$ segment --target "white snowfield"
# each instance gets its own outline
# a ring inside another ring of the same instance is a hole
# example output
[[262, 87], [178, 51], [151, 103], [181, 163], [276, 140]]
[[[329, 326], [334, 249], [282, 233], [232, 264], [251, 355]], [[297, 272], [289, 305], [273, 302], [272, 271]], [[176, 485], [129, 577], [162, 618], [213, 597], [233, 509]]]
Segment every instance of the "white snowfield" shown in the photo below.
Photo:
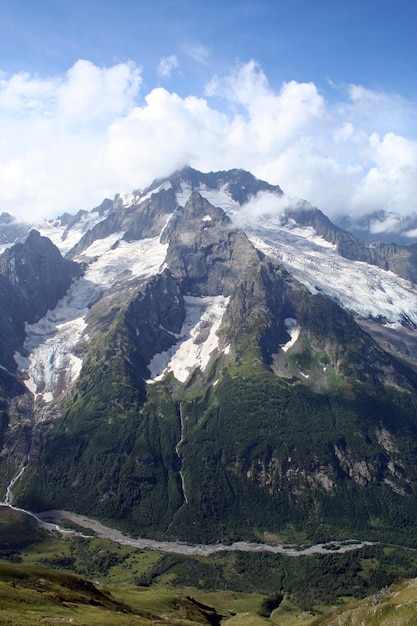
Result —
[[[284, 219], [286, 208], [303, 203], [268, 193], [262, 193], [241, 208], [224, 187], [219, 190], [200, 189], [200, 194], [215, 206], [223, 208], [237, 226], [243, 229], [257, 248], [278, 261], [313, 293], [322, 292], [353, 312], [365, 318], [375, 318], [395, 327], [399, 325], [404, 317], [417, 324], [417, 291], [415, 285], [375, 266], [346, 260], [337, 253], [334, 246], [320, 237], [310, 228], [301, 228], [292, 220]], [[81, 339], [88, 340], [86, 318], [89, 308], [105, 291], [138, 277], [148, 278], [164, 270], [168, 244], [161, 244], [159, 237], [129, 243], [122, 240], [123, 231], [96, 241], [75, 260], [86, 261], [89, 265], [84, 277], [74, 282], [66, 296], [36, 324], [27, 326], [25, 346], [28, 356], [14, 355], [20, 370], [26, 372], [28, 389], [42, 402], [47, 403], [59, 397], [78, 377], [82, 362], [73, 352]], [[155, 355], [149, 364], [151, 375], [149, 382], [158, 381], [170, 371], [181, 382], [185, 382], [195, 368], [205, 369], [214, 350], [218, 349], [218, 331], [229, 299], [219, 296], [208, 298], [194, 298], [187, 296], [186, 301], [186, 320], [174, 346], [167, 352]], [[78, 242], [84, 233], [106, 217], [95, 211], [83, 217], [68, 231], [54, 223], [48, 223], [39, 229], [42, 234], [48, 236], [64, 254]], [[165, 182], [145, 196], [124, 194], [118, 197], [124, 205], [134, 201], [137, 205], [161, 189], [168, 190], [172, 184]], [[281, 349], [287, 351], [297, 340], [300, 330], [296, 320], [288, 319], [284, 322], [291, 339]], [[183, 184], [177, 196], [177, 204], [184, 207], [191, 194], [190, 186]], [[209, 221], [208, 214], [202, 221]]]
[[308, 239], [302, 238], [284, 230], [272, 234], [259, 228], [255, 228], [247, 234], [256, 247], [269, 256], [277, 260], [297, 279], [313, 293], [321, 292], [329, 296], [345, 308], [365, 318], [381, 319], [387, 324], [399, 326], [405, 317], [417, 325], [417, 291], [415, 285], [408, 281], [400, 278], [391, 272], [369, 264], [357, 261], [350, 261], [340, 256], [337, 252]]
[[148, 366], [152, 375], [148, 382], [155, 382], [162, 379], [168, 372], [172, 372], [177, 380], [183, 383], [198, 366], [203, 372], [208, 364], [213, 351], [219, 347], [219, 338], [217, 334], [229, 300], [230, 299], [222, 296], [202, 297], [185, 296], [186, 314], [185, 320], [176, 344], [169, 350], [155, 355]]
[[66, 254], [78, 243], [81, 238], [87, 231], [106, 218], [108, 212], [100, 216], [97, 210], [82, 215], [80, 219], [69, 230], [66, 226], [61, 226], [57, 220], [47, 221], [33, 227], [39, 231], [41, 235], [49, 238], [60, 250], [62, 255]]
[[167, 250], [169, 244], [161, 244], [159, 237], [136, 241], [129, 243], [121, 239], [125, 233], [121, 232], [93, 242], [80, 256], [81, 260], [88, 260], [89, 266], [85, 274], [85, 278], [95, 284], [100, 286], [104, 289], [110, 289], [115, 283], [122, 282], [138, 277], [148, 278], [162, 270]]

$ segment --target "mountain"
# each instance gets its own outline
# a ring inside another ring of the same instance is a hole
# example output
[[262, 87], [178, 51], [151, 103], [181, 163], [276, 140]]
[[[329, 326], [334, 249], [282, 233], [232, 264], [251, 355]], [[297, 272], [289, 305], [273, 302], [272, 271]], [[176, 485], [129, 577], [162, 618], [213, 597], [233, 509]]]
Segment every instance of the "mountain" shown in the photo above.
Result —
[[66, 509], [100, 518], [134, 534], [208, 542], [300, 532], [308, 539], [348, 538], [359, 532], [364, 540], [386, 538], [410, 545], [416, 544], [417, 326], [417, 266], [414, 246], [363, 243], [306, 202], [288, 201], [281, 189], [240, 170], [204, 174], [187, 167], [141, 191], [117, 196], [94, 209], [41, 224], [0, 256], [0, 286], [5, 303], [0, 349], [1, 471], [3, 489], [25, 467], [13, 489], [16, 505], [32, 510]]
[[342, 228], [348, 230], [357, 237], [368, 242], [374, 242], [378, 241], [386, 243], [390, 243], [394, 242], [398, 244], [407, 245], [417, 243], [417, 214], [413, 212], [404, 215], [391, 211], [380, 210], [359, 216], [345, 215], [335, 217], [335, 223]]

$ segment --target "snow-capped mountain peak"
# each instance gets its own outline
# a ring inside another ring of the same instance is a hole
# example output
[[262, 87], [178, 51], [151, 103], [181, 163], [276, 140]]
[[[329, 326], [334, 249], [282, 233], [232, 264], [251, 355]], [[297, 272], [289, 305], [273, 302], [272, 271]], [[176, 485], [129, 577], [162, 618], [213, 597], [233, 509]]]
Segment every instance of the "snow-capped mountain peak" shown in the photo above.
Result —
[[[324, 294], [362, 320], [375, 321], [387, 328], [417, 327], [417, 294], [414, 283], [378, 265], [376, 257], [372, 263], [345, 257], [342, 247], [350, 235], [331, 224], [329, 220], [305, 201], [287, 198], [278, 187], [270, 185], [241, 170], [203, 174], [187, 168], [164, 180], [157, 181], [147, 190], [117, 195], [113, 202], [106, 200], [100, 208], [40, 224], [38, 230], [74, 261], [85, 264], [84, 274], [72, 284], [71, 289], [45, 317], [33, 324], [26, 324], [25, 357], [17, 352], [16, 362], [26, 378], [28, 389], [43, 402], [50, 402], [77, 379], [82, 363], [79, 342], [89, 340], [89, 316], [92, 308], [107, 292], [136, 289], [137, 284], [157, 275], [167, 268], [178, 272], [179, 257], [172, 254], [173, 240], [193, 243], [202, 250], [217, 241], [217, 220], [220, 210], [224, 216], [221, 228], [226, 229], [226, 215], [231, 221], [228, 227], [243, 231], [256, 249], [282, 266], [313, 294]], [[219, 347], [216, 329], [220, 326], [229, 293], [217, 291], [214, 283], [205, 293], [191, 293], [185, 300], [186, 313], [183, 329], [168, 350], [154, 354], [148, 365], [151, 380], [170, 370], [183, 382], [195, 367], [205, 368], [213, 351]], [[192, 230], [175, 230], [183, 208], [191, 202], [191, 214], [195, 215], [195, 193], [206, 202], [198, 221], [193, 222]], [[204, 321], [207, 330], [205, 336], [209, 339], [204, 351], [198, 342], [199, 328]], [[196, 259], [195, 273], [204, 271]], [[211, 300], [201, 301], [201, 295], [210, 296]]]

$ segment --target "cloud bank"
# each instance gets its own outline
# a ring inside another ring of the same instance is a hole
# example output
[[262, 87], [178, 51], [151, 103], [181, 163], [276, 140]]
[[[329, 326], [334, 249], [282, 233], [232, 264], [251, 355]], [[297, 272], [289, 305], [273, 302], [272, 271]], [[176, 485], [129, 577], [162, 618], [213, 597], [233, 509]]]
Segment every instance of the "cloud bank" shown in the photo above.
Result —
[[[203, 94], [184, 97], [160, 87], [143, 92], [141, 69], [132, 62], [101, 68], [88, 61], [80, 60], [62, 76], [44, 77], [26, 74], [0, 75], [0, 211], [7, 211], [23, 219], [35, 220], [94, 207], [105, 197], [113, 197], [116, 193], [144, 187], [154, 180], [188, 164], [203, 171], [241, 167], [274, 184], [279, 184], [287, 195], [306, 199], [330, 216], [342, 213], [364, 213], [382, 209], [401, 212], [417, 211], [417, 106], [395, 94], [377, 93], [359, 85], [352, 85], [336, 91], [330, 103], [312, 83], [286, 82], [277, 89], [273, 88], [259, 65], [253, 61], [237, 65], [229, 74], [214, 76]], [[167, 76], [179, 66], [175, 56], [164, 58], [159, 68], [159, 76]]]

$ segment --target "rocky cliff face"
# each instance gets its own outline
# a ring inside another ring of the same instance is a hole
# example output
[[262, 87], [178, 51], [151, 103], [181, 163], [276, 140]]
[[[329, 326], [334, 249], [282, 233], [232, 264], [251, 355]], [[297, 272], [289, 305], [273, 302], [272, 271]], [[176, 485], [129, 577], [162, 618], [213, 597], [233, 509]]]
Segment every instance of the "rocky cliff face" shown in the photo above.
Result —
[[194, 190], [185, 206], [177, 209], [163, 233], [162, 242], [169, 242], [166, 261], [172, 272], [181, 281], [183, 292], [198, 295], [230, 295], [243, 272], [259, 262], [259, 254], [241, 230], [236, 229], [223, 210], [215, 207]]
[[16, 365], [13, 359], [13, 351], [22, 349], [25, 334], [24, 329], [25, 322], [32, 323], [40, 319], [48, 309], [52, 310], [67, 291], [72, 281], [81, 275], [83, 270], [81, 265], [64, 259], [57, 248], [45, 237], [41, 237], [37, 231], [32, 230], [23, 242], [19, 243], [8, 249], [0, 256], [0, 293], [2, 304], [0, 315], [0, 361], [6, 368], [15, 369]]

